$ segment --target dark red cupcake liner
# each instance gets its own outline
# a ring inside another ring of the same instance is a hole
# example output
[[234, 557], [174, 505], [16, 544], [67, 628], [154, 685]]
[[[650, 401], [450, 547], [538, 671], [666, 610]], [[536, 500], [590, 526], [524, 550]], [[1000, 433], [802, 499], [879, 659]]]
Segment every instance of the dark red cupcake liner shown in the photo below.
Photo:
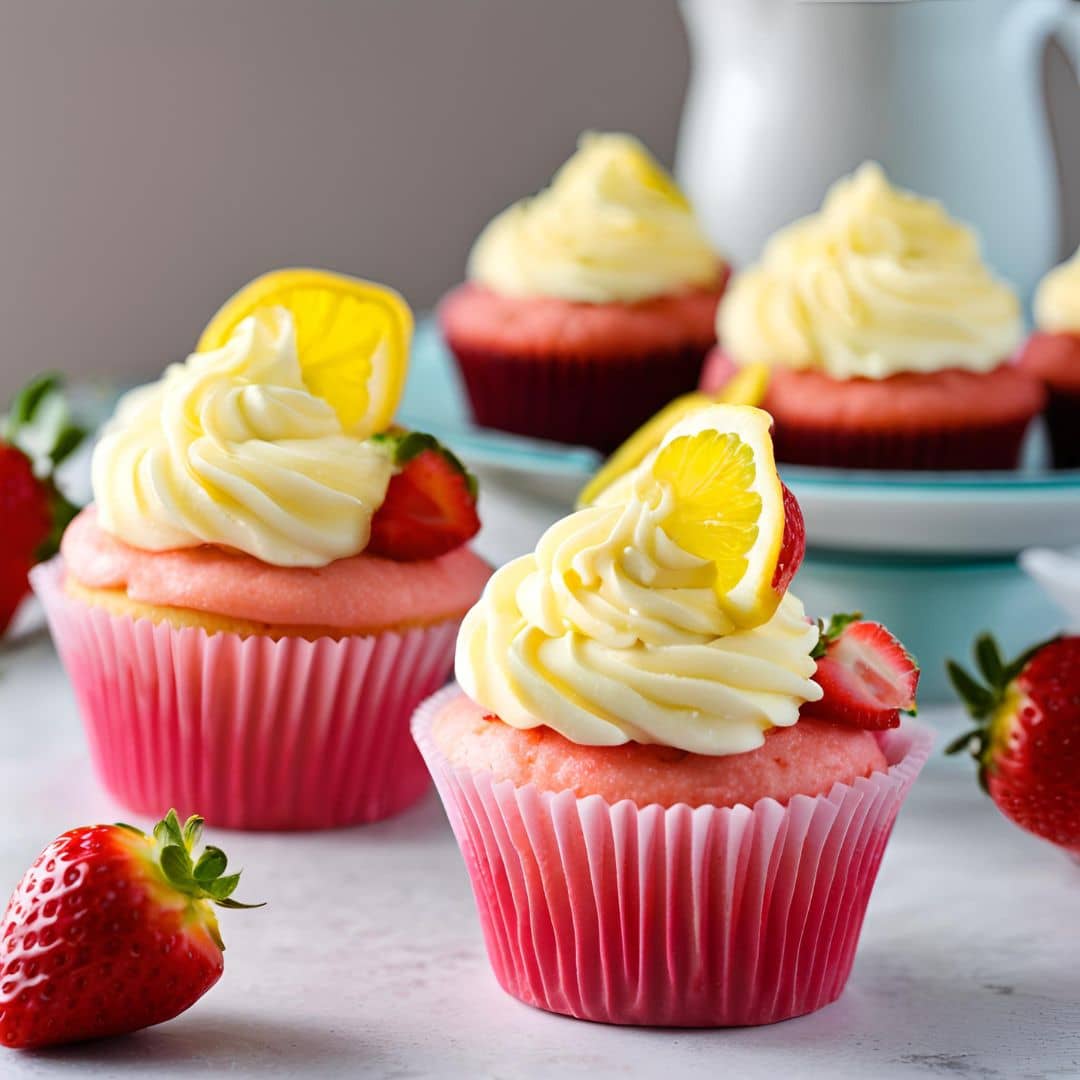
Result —
[[1049, 398], [1045, 416], [1049, 432], [1053, 462], [1056, 468], [1080, 468], [1080, 391], [1064, 391], [1050, 388]]
[[669, 401], [696, 388], [708, 348], [695, 347], [636, 356], [602, 357], [554, 355], [522, 357], [450, 343], [465, 385], [474, 421], [481, 426], [551, 441], [592, 447], [606, 453], [613, 450]]
[[775, 423], [774, 444], [777, 461], [792, 464], [853, 469], [891, 470], [1008, 470], [1018, 467], [1023, 440], [1031, 420], [1025, 417], [1019, 420], [927, 430], [822, 429], [788, 421]]

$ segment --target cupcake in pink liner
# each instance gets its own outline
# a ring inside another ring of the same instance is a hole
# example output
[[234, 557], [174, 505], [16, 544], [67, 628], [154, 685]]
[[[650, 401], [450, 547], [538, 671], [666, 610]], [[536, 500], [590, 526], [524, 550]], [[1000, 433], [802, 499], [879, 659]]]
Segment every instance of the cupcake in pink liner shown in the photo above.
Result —
[[1036, 294], [1034, 306], [1036, 329], [1024, 346], [1019, 359], [1021, 368], [1043, 382], [1048, 394], [1046, 416], [1055, 467], [1061, 468], [1080, 468], [1080, 250], [1072, 258], [1054, 269], [1041, 282]]
[[440, 326], [459, 367], [477, 424], [526, 435], [610, 451], [668, 401], [695, 388], [705, 355], [713, 343], [716, 306], [727, 277], [727, 267], [710, 245], [684, 195], [640, 142], [625, 134], [585, 134], [576, 152], [542, 193], [516, 203], [493, 220], [477, 240], [469, 257], [468, 281], [447, 295], [439, 306]]
[[775, 476], [766, 414], [745, 407], [709, 406], [680, 423], [636, 474], [631, 494], [619, 504], [603, 500], [553, 525], [531, 554], [498, 570], [459, 633], [456, 668], [460, 688], [444, 689], [418, 709], [412, 729], [439, 790], [469, 871], [491, 964], [503, 989], [530, 1005], [584, 1019], [634, 1025], [723, 1026], [766, 1024], [814, 1011], [836, 999], [847, 981], [875, 876], [898, 811], [928, 754], [930, 737], [899, 715], [913, 707], [918, 668], [896, 640], [879, 624], [838, 618], [826, 630], [808, 620], [799, 601], [786, 587], [801, 558], [805, 535], [797, 504]]
[[[869, 162], [831, 188], [820, 211], [779, 231], [766, 245], [760, 262], [737, 277], [721, 304], [717, 329], [724, 354], [736, 364], [766, 363], [773, 371], [764, 406], [775, 418], [777, 459], [795, 464], [848, 468], [944, 470], [1010, 469], [1017, 466], [1025, 433], [1046, 399], [1039, 382], [1010, 361], [1023, 331], [1019, 303], [1011, 288], [985, 267], [974, 231], [949, 217], [941, 204], [893, 187], [879, 166]], [[707, 370], [710, 382], [722, 371], [723, 361], [715, 359]]]
[[[313, 376], [297, 348], [293, 314], [281, 307], [259, 308], [239, 322], [220, 348], [194, 354], [159, 380], [124, 397], [94, 452], [94, 503], [67, 528], [57, 559], [34, 570], [33, 587], [43, 602], [60, 655], [72, 679], [97, 771], [108, 790], [131, 811], [152, 815], [174, 805], [182, 816], [197, 812], [219, 828], [312, 829], [378, 820], [408, 807], [429, 783], [407, 727], [411, 712], [450, 674], [456, 628], [489, 576], [489, 567], [464, 544], [477, 531], [474, 485], [455, 458], [427, 435], [375, 432], [355, 404], [375, 402], [380, 387], [396, 383], [378, 365], [407, 362], [385, 343], [368, 357], [371, 392], [366, 400], [351, 361], [341, 373], [349, 397], [344, 411], [325, 365]], [[354, 285], [394, 301], [407, 321], [405, 304], [378, 286]], [[376, 331], [353, 358], [361, 368]]]

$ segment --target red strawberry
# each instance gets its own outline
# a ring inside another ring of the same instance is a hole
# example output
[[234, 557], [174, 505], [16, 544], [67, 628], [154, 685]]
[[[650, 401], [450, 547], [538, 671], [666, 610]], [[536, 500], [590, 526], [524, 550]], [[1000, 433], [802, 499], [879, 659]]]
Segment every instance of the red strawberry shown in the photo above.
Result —
[[979, 763], [980, 782], [1005, 816], [1023, 828], [1080, 856], [1080, 636], [1061, 637], [1039, 645], [1006, 664], [993, 638], [985, 633], [976, 640], [974, 651], [977, 665], [987, 685], [980, 683], [955, 662], [948, 661], [949, 677], [979, 726], [959, 737], [945, 749], [948, 754], [969, 750]]
[[[18, 394], [12, 404], [3, 428], [4, 441], [0, 441], [0, 549], [0, 635], [4, 632], [29, 589], [27, 576], [32, 564], [55, 553], [61, 532], [77, 510], [60, 492], [53, 479], [52, 470], [82, 442], [85, 432], [66, 420], [66, 410], [59, 395], [59, 382], [55, 377], [46, 376], [32, 382]], [[48, 443], [49, 450], [36, 456], [38, 469], [26, 449]]]
[[22, 600], [29, 591], [27, 576], [37, 553], [50, 535], [52, 523], [48, 490], [35, 476], [30, 458], [14, 446], [0, 442], [0, 519], [4, 524], [0, 534], [0, 635], [5, 630]]
[[367, 551], [399, 561], [415, 561], [435, 558], [462, 545], [480, 530], [476, 507], [477, 494], [475, 480], [454, 455], [429, 435], [413, 433], [384, 435], [381, 440], [390, 447], [394, 462], [400, 469], [391, 480], [383, 503], [374, 516]]
[[166, 1021], [187, 1009], [218, 981], [223, 971], [222, 944], [212, 905], [246, 907], [230, 898], [240, 875], [225, 875], [226, 855], [211, 845], [194, 859], [203, 819], [192, 817], [183, 827], [172, 810], [149, 837], [129, 825], [100, 825], [74, 829], [58, 837], [42, 852], [14, 892], [4, 916], [0, 941], [0, 1046], [31, 1048], [125, 1033]]
[[881, 730], [899, 726], [901, 711], [913, 713], [920, 671], [917, 663], [900, 642], [881, 624], [865, 621], [857, 614], [833, 616], [828, 627], [823, 627], [818, 644], [813, 653], [818, 662], [814, 679], [825, 693], [820, 701], [805, 704], [800, 711], [804, 715], [837, 721], [870, 730]]
[[783, 596], [801, 565], [805, 554], [806, 540], [805, 524], [800, 505], [788, 486], [782, 484], [785, 519], [785, 526], [780, 553], [772, 582], [773, 590]]

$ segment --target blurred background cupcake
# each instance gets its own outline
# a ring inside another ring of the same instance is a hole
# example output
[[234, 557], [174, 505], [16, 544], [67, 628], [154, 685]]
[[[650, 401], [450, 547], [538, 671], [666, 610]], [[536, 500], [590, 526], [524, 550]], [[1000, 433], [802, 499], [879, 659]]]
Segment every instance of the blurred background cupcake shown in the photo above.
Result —
[[1048, 273], [1040, 284], [1035, 297], [1034, 310], [1036, 329], [1027, 342], [1020, 356], [1021, 367], [1044, 383], [1048, 392], [1046, 414], [1054, 465], [1059, 468], [1080, 468], [1080, 250], [1073, 257]]
[[482, 231], [469, 256], [467, 281], [443, 299], [439, 311], [442, 332], [458, 363], [477, 424], [531, 436], [611, 450], [667, 401], [694, 388], [714, 336], [715, 310], [727, 276], [726, 264], [710, 245], [687, 200], [671, 178], [638, 140], [625, 134], [585, 134], [575, 155], [560, 169], [547, 189], [506, 209]]
[[951, 219], [939, 203], [892, 187], [879, 165], [868, 163], [830, 189], [820, 211], [779, 231], [767, 243], [759, 263], [738, 275], [719, 310], [719, 335], [724, 355], [737, 365], [762, 362], [773, 368], [764, 407], [775, 416], [777, 459], [795, 464], [876, 469], [1008, 469], [1016, 466], [1027, 427], [1043, 406], [1044, 394], [1038, 381], [1009, 362], [1023, 332], [1020, 305], [1012, 289], [984, 266], [974, 230]]

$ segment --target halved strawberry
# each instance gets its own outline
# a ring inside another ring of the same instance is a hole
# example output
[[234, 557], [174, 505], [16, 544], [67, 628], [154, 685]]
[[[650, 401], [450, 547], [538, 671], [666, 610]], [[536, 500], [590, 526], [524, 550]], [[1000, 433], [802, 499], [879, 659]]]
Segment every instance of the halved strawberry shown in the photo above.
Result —
[[814, 679], [825, 692], [821, 701], [804, 704], [801, 714], [849, 724], [869, 730], [882, 730], [899, 726], [901, 711], [913, 713], [920, 671], [917, 663], [895, 636], [879, 623], [865, 621], [857, 614], [834, 615], [827, 627], [822, 627], [821, 636], [813, 654], [818, 663]]
[[801, 508], [795, 496], [787, 486], [782, 484], [785, 525], [780, 553], [772, 582], [773, 590], [783, 596], [802, 563], [805, 554], [806, 540], [805, 524]]
[[479, 531], [480, 523], [476, 509], [477, 492], [475, 479], [454, 455], [430, 435], [411, 432], [387, 434], [378, 438], [389, 448], [395, 465], [401, 469], [391, 480], [383, 503], [373, 518], [368, 552], [399, 561], [415, 561], [435, 558], [463, 544]]

